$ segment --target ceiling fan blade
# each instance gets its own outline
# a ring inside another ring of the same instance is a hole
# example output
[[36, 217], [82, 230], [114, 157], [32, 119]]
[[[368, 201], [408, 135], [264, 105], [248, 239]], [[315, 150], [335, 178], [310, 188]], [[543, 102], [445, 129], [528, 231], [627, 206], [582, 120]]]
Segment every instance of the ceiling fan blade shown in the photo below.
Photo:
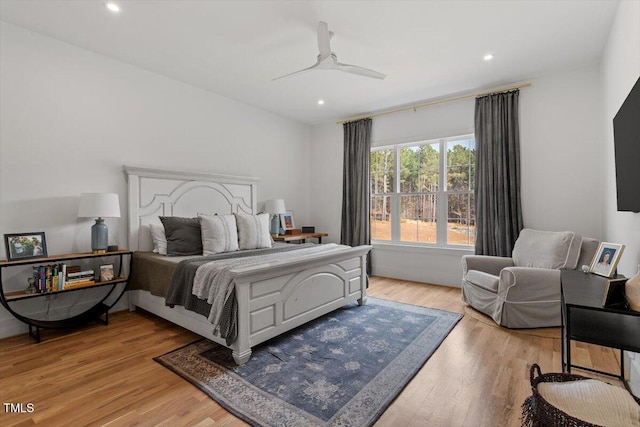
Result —
[[318, 62], [310, 67], [297, 71], [272, 79], [272, 81], [273, 81], [297, 74], [303, 73], [315, 69], [319, 66], [319, 62]]
[[274, 81], [282, 78], [316, 69], [323, 70], [336, 70], [372, 78], [383, 79], [387, 76], [383, 74], [363, 67], [347, 64], [339, 63], [335, 54], [331, 53], [330, 41], [333, 35], [329, 30], [326, 22], [320, 21], [318, 25], [318, 43], [319, 53], [316, 64], [304, 69], [291, 73], [272, 79]]
[[318, 25], [318, 40], [319, 56], [321, 59], [325, 59], [331, 55], [330, 40], [331, 37], [328, 29], [328, 25], [326, 22], [320, 21]]
[[339, 63], [338, 61], [337, 66], [337, 70], [363, 76], [379, 79], [383, 79], [387, 76], [381, 73], [380, 73], [373, 70], [358, 66], [347, 64]]

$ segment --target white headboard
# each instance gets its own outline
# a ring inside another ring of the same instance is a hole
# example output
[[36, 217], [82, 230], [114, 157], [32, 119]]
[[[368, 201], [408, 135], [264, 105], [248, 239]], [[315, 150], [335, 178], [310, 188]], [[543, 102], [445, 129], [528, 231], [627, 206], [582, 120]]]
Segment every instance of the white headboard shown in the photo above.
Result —
[[128, 184], [129, 250], [151, 251], [153, 247], [148, 226], [150, 222], [159, 222], [157, 216], [170, 216], [195, 217], [198, 213], [213, 214], [227, 214], [241, 212], [254, 215], [257, 210], [257, 185], [259, 178], [237, 176], [200, 172], [193, 172], [124, 166]]

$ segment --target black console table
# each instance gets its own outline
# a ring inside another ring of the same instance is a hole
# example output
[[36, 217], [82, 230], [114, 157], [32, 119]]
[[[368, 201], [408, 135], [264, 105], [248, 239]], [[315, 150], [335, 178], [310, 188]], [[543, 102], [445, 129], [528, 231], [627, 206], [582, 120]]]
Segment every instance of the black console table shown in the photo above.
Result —
[[[9, 261], [0, 260], [0, 303], [16, 318], [29, 326], [29, 334], [38, 344], [41, 339], [40, 328], [60, 329], [77, 327], [93, 319], [99, 319], [107, 326], [109, 312], [124, 294], [128, 286], [128, 277], [131, 273], [133, 252], [125, 249], [104, 253], [79, 253]], [[115, 276], [109, 280], [99, 281], [90, 280], [80, 287], [70, 287], [48, 292], [28, 293], [24, 291], [5, 292], [3, 281], [3, 276], [6, 269], [16, 267], [78, 261], [83, 260], [96, 262], [102, 261], [94, 266], [97, 271], [100, 263], [104, 264], [109, 262], [115, 265]], [[82, 312], [69, 317], [64, 317], [57, 320], [48, 320], [36, 319], [29, 315], [22, 314], [15, 310], [13, 304], [23, 300], [49, 297], [53, 295], [66, 295], [88, 289], [108, 287], [107, 292], [100, 298], [94, 301]], [[115, 299], [107, 303], [107, 299], [111, 296]], [[126, 262], [128, 267], [124, 268]], [[104, 320], [100, 317], [104, 315]], [[128, 258], [127, 262], [124, 257]]]
[[[562, 303], [562, 362], [563, 372], [571, 372], [572, 367], [614, 377], [620, 379], [630, 392], [631, 391], [625, 377], [624, 368], [623, 351], [628, 351], [640, 353], [640, 312], [629, 310], [603, 307], [603, 298], [608, 278], [574, 270], [561, 270]], [[571, 364], [571, 340], [584, 342], [619, 349], [621, 353], [620, 375]]]

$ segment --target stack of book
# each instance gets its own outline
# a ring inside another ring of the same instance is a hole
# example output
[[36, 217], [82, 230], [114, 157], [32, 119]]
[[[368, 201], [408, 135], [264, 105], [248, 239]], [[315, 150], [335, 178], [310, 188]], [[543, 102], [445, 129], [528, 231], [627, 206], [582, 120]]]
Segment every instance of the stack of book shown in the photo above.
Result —
[[48, 265], [34, 266], [32, 272], [33, 281], [37, 292], [41, 293], [50, 292], [87, 286], [95, 284], [94, 275], [94, 271], [90, 269], [86, 270], [82, 270], [80, 266], [68, 266], [62, 263]]
[[70, 289], [88, 286], [95, 284], [94, 276], [95, 276], [94, 270], [90, 269], [86, 270], [81, 270], [80, 266], [71, 266], [67, 268], [66, 278], [63, 289]]

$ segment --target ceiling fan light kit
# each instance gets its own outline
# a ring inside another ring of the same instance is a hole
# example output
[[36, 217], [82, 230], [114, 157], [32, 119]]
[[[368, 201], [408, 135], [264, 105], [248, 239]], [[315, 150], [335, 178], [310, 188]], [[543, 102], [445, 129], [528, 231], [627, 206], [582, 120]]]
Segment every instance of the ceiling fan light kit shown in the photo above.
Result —
[[379, 79], [385, 79], [385, 75], [376, 71], [366, 68], [354, 65], [346, 64], [338, 62], [337, 57], [331, 50], [330, 43], [333, 33], [328, 31], [328, 23], [320, 21], [318, 27], [318, 42], [319, 52], [316, 64], [304, 69], [278, 77], [272, 80], [277, 80], [286, 77], [314, 70], [332, 70], [341, 71], [362, 76]]

